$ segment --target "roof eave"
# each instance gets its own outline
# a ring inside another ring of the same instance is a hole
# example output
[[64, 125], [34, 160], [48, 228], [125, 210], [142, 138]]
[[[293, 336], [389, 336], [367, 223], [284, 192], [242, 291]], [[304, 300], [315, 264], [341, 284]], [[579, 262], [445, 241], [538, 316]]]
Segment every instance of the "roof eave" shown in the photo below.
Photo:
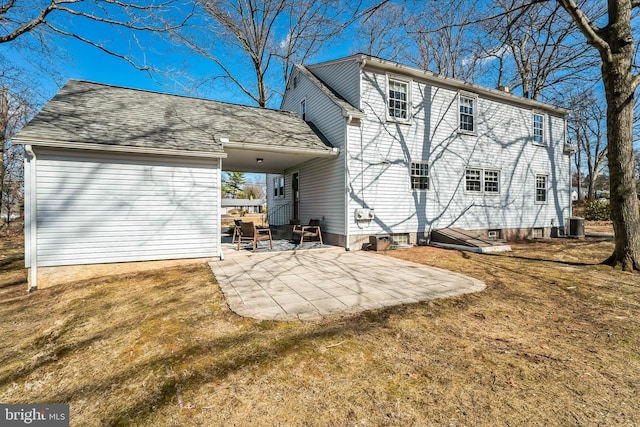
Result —
[[569, 114], [570, 110], [539, 101], [521, 97], [517, 95], [488, 88], [474, 84], [451, 78], [438, 75], [401, 64], [391, 62], [378, 58], [365, 55], [358, 56], [360, 62], [365, 62], [364, 67], [370, 64], [374, 67], [382, 69], [386, 71], [401, 73], [427, 81], [436, 85], [454, 88], [458, 90], [467, 91], [503, 100], [508, 102], [520, 104], [535, 109], [540, 109], [564, 116]]
[[213, 158], [226, 158], [227, 154], [222, 152], [170, 149], [154, 148], [125, 145], [114, 145], [94, 143], [71, 141], [42, 140], [30, 138], [13, 138], [13, 142], [17, 144], [37, 146], [55, 148], [85, 150], [122, 153], [147, 154], [186, 157]]
[[290, 147], [284, 146], [276, 146], [270, 145], [232, 141], [224, 142], [224, 148], [258, 151], [286, 154], [313, 155], [317, 157], [334, 158], [339, 155], [339, 150], [336, 148], [326, 147], [321, 149], [315, 148]]

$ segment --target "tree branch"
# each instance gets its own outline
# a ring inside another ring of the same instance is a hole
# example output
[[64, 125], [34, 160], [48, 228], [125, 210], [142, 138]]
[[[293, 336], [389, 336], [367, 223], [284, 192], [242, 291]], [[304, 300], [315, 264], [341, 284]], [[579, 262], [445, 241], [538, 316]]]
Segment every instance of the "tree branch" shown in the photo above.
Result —
[[613, 56], [610, 45], [597, 33], [601, 30], [594, 24], [590, 20], [573, 0], [557, 0], [572, 18], [577, 26], [587, 39], [588, 43], [596, 47], [605, 60], [609, 62], [613, 60]]
[[[47, 16], [52, 12], [58, 8], [56, 0], [52, 0], [50, 4], [41, 11], [40, 14], [29, 22], [17, 28], [10, 33], [6, 35], [0, 37], [0, 44], [12, 41], [24, 34], [29, 32], [38, 26], [43, 24]], [[7, 4], [7, 11], [13, 3], [14, 2]], [[66, 2], [79, 1], [81, 0], [69, 0]]]
[[143, 66], [137, 64], [131, 59], [125, 55], [120, 54], [107, 48], [106, 47], [74, 33], [69, 32], [58, 28], [45, 21], [44, 24], [53, 31], [59, 34], [69, 37], [74, 38], [80, 41], [98, 49], [110, 55], [121, 59], [125, 61], [131, 65], [136, 69], [142, 71], [151, 72], [151, 67], [145, 65]]

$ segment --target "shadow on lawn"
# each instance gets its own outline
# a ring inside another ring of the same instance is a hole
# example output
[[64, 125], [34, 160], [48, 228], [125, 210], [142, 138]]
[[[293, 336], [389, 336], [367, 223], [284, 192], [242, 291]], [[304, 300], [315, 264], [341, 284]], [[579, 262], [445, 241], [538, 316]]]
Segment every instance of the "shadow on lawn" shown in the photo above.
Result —
[[[195, 390], [206, 383], [216, 383], [241, 370], [271, 363], [295, 352], [314, 349], [315, 341], [360, 334], [384, 325], [391, 315], [401, 313], [408, 308], [401, 306], [327, 320], [317, 324], [303, 324], [283, 332], [280, 328], [280, 322], [249, 322], [251, 330], [244, 332], [235, 331], [219, 337], [194, 342], [174, 351], [165, 351], [153, 358], [135, 362], [125, 367], [118, 362], [125, 348], [113, 348], [121, 354], [113, 356], [112, 363], [105, 361], [109, 374], [95, 377], [84, 375], [70, 387], [64, 387], [54, 395], [57, 402], [71, 402], [78, 399], [99, 400], [130, 384], [141, 384], [149, 374], [158, 380], [140, 393], [129, 395], [99, 423], [107, 425], [126, 425], [133, 419], [144, 419], [160, 407], [176, 401], [179, 387], [182, 391]], [[153, 288], [149, 292], [169, 292], [158, 305], [150, 301], [133, 301], [129, 310], [138, 314], [134, 318], [112, 319], [103, 323], [89, 334], [81, 332], [85, 322], [96, 322], [94, 317], [106, 313], [111, 305], [119, 303], [112, 299], [111, 289], [102, 281], [137, 283], [144, 279], [162, 282], [163, 273], [114, 276], [100, 280], [71, 283], [39, 291], [29, 297], [28, 308], [40, 313], [46, 311], [52, 313], [51, 321], [67, 313], [72, 313], [49, 328], [35, 332], [33, 337], [4, 354], [4, 361], [17, 360], [27, 354], [34, 355], [31, 361], [27, 359], [22, 367], [5, 373], [0, 379], [0, 387], [5, 387], [14, 382], [22, 382], [51, 365], [63, 363], [65, 354], [92, 352], [91, 345], [100, 341], [122, 340], [122, 333], [136, 326], [142, 333], [154, 334], [146, 340], [146, 344], [159, 345], [182, 335], [163, 335], [162, 330], [154, 331], [154, 326], [162, 324], [163, 319], [183, 310], [187, 313], [194, 300], [180, 297], [182, 287], [168, 282]], [[206, 320], [213, 328], [219, 318], [240, 319], [224, 305], [223, 297], [213, 278], [208, 286], [215, 287], [211, 294], [223, 309], [211, 313]], [[9, 316], [17, 316], [25, 307], [24, 302], [17, 302], [3, 312]], [[66, 293], [72, 288], [80, 294], [70, 301]], [[51, 301], [58, 301], [56, 306], [51, 306]], [[187, 326], [183, 333], [190, 333]], [[90, 306], [83, 303], [91, 300]]]
[[[187, 358], [196, 359], [216, 354], [220, 355], [201, 368], [189, 370], [188, 374], [172, 374], [155, 392], [145, 394], [141, 399], [128, 401], [120, 410], [101, 422], [110, 425], [124, 425], [130, 423], [132, 417], [139, 420], [151, 414], [157, 407], [169, 404], [177, 399], [178, 387], [182, 390], [197, 389], [205, 384], [221, 382], [229, 376], [244, 369], [271, 363], [292, 353], [311, 348], [315, 340], [337, 339], [345, 335], [360, 334], [376, 328], [385, 323], [391, 314], [398, 314], [397, 308], [381, 310], [374, 315], [356, 315], [352, 318], [339, 320], [337, 325], [318, 325], [310, 331], [301, 331], [282, 337], [278, 337], [263, 344], [265, 331], [260, 330], [224, 337], [195, 346], [190, 346], [170, 356], [155, 359], [136, 367], [133, 373], [140, 370], [159, 370], [166, 371], [171, 364], [182, 362]], [[111, 378], [109, 383], [117, 383], [131, 379], [127, 374]], [[104, 391], [108, 391], [109, 387], [95, 384]]]

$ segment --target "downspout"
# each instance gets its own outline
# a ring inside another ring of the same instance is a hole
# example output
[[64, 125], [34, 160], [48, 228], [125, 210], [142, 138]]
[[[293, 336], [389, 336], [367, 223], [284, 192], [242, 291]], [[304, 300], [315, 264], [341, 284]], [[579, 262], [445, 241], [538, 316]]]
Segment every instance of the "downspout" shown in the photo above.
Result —
[[36, 155], [31, 145], [25, 145], [25, 151], [28, 157], [26, 160], [29, 162], [29, 198], [28, 203], [29, 225], [29, 254], [30, 258], [29, 267], [28, 291], [31, 292], [37, 289], [38, 268], [37, 251], [37, 190], [36, 180], [37, 176], [37, 160]]
[[349, 185], [348, 150], [348, 138], [349, 126], [351, 123], [353, 118], [351, 114], [349, 114], [346, 121], [345, 132], [344, 145], [344, 149], [343, 151], [344, 155], [345, 171], [344, 175], [345, 179], [345, 204], [344, 202], [345, 210], [345, 240], [346, 238], [345, 247], [346, 251], [350, 251], [350, 236], [349, 229], [350, 231], [349, 220], [350, 216], [349, 214], [350, 210], [349, 205], [350, 205], [349, 200], [350, 200], [349, 193]]

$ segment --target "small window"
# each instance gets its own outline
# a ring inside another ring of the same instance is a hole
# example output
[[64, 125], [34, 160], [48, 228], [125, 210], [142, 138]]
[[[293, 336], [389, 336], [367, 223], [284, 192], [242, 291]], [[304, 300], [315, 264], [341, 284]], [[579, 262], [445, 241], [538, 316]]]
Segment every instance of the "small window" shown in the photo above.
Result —
[[533, 228], [532, 233], [532, 237], [535, 239], [540, 239], [544, 238], [544, 228]]
[[465, 187], [467, 192], [481, 192], [482, 187], [481, 184], [481, 169], [466, 169], [465, 179], [466, 185]]
[[500, 174], [498, 170], [484, 170], [484, 193], [500, 193], [499, 176]]
[[411, 188], [415, 190], [429, 190], [429, 167], [428, 163], [420, 162], [411, 162]]
[[548, 179], [546, 175], [536, 175], [536, 190], [535, 201], [538, 203], [547, 203], [547, 183]]
[[273, 178], [273, 195], [275, 198], [284, 197], [284, 177], [282, 176], [278, 176]]
[[408, 83], [394, 80], [388, 80], [388, 115], [390, 119], [395, 120], [405, 121], [409, 119], [408, 104]]
[[476, 98], [471, 96], [468, 96], [460, 94], [458, 100], [459, 98], [459, 130], [463, 132], [470, 133], [476, 133], [475, 124]]
[[543, 145], [545, 144], [544, 137], [544, 117], [542, 114], [534, 113], [533, 116], [533, 142], [536, 144]]
[[306, 120], [306, 99], [304, 99], [301, 101], [300, 108], [300, 116], [305, 122]]
[[294, 89], [297, 88], [297, 76], [294, 76], [293, 79], [293, 87]]

